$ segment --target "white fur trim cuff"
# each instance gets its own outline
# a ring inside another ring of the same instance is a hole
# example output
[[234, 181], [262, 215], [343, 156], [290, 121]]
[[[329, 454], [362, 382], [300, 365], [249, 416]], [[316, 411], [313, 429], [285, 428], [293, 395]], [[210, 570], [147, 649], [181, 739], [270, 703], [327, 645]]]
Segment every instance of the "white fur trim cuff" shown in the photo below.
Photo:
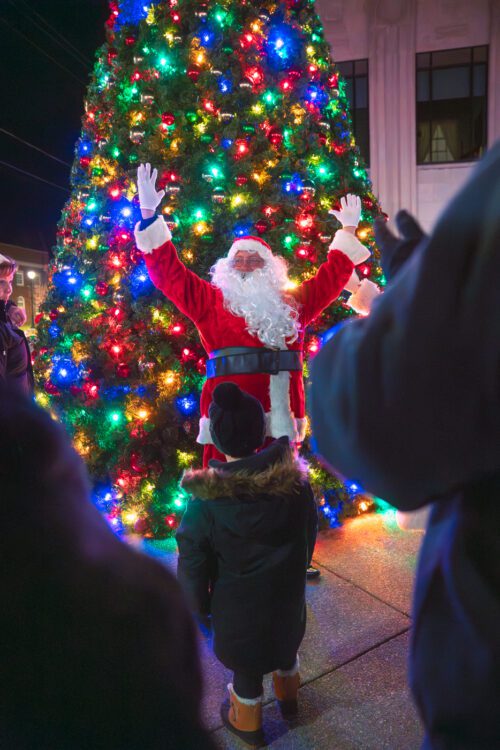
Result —
[[344, 287], [345, 290], [353, 294], [357, 291], [360, 286], [360, 280], [356, 272], [357, 271], [353, 271], [348, 281]]
[[206, 444], [214, 444], [210, 432], [210, 421], [209, 417], [202, 416], [199, 420], [199, 432], [195, 442], [205, 445]]
[[263, 698], [263, 694], [255, 699], [248, 699], [240, 697], [235, 691], [232, 683], [229, 683], [227, 686], [229, 693], [234, 695], [237, 699], [239, 703], [246, 705], [250, 705], [252, 706], [257, 705], [262, 702]]
[[171, 240], [172, 235], [162, 216], [158, 216], [156, 220], [145, 229], [140, 231], [140, 221], [136, 224], [134, 232], [137, 248], [144, 253], [148, 254], [160, 247], [167, 242]]
[[243, 237], [234, 241], [228, 253], [228, 258], [231, 260], [238, 251], [245, 251], [253, 253], [257, 252], [265, 261], [272, 257], [272, 250], [266, 243], [258, 238], [250, 237]]
[[277, 669], [276, 672], [279, 676], [284, 677], [286, 677], [293, 676], [299, 672], [300, 664], [299, 659], [299, 655], [297, 654], [296, 660], [295, 664], [292, 669], [288, 670], [283, 670]]
[[370, 311], [373, 301], [380, 293], [380, 290], [376, 284], [368, 279], [363, 279], [357, 291], [349, 299], [347, 303], [354, 311], [362, 315], [368, 315]]
[[296, 435], [297, 433], [296, 441], [300, 443], [305, 439], [307, 426], [308, 421], [307, 418], [295, 418], [296, 430]]
[[337, 231], [328, 250], [337, 250], [344, 253], [353, 263], [355, 266], [366, 261], [370, 257], [371, 253], [355, 236], [348, 232], [342, 229]]

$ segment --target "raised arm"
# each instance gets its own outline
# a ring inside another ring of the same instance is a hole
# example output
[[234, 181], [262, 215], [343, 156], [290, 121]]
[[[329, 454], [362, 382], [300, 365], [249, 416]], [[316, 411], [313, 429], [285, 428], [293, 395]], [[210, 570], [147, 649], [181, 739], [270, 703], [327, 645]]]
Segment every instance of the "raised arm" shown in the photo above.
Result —
[[164, 191], [157, 191], [155, 186], [157, 175], [156, 169], [151, 173], [150, 164], [138, 167], [138, 186], [139, 198], [143, 220], [136, 225], [135, 236], [137, 247], [144, 253], [145, 261], [151, 280], [179, 310], [196, 323], [213, 306], [214, 290], [210, 283], [202, 279], [184, 265], [179, 258], [175, 248], [171, 241], [171, 233], [162, 216], [157, 216], [155, 212], [164, 195]]
[[500, 221], [496, 197], [500, 183], [500, 145], [489, 153], [473, 178], [449, 207], [430, 238], [419, 243], [407, 264], [374, 306], [369, 318], [347, 322], [313, 360], [310, 399], [313, 433], [319, 453], [337, 470], [402, 509], [414, 509], [471, 481], [498, 470], [498, 428], [500, 417], [498, 394], [498, 371], [500, 331], [500, 298], [498, 294]]
[[[341, 210], [333, 212], [341, 223], [343, 228], [337, 231], [330, 246], [327, 260], [319, 268], [315, 276], [300, 285], [292, 294], [300, 306], [300, 318], [303, 325], [307, 325], [329, 305], [337, 299], [344, 288], [351, 292], [355, 302], [360, 296], [362, 282], [360, 282], [354, 270], [355, 266], [367, 260], [371, 253], [354, 235], [361, 213], [361, 202], [358, 196], [348, 195], [341, 199]], [[357, 312], [367, 312], [372, 299], [379, 292], [375, 284], [367, 301], [363, 298], [363, 304], [352, 305]], [[366, 297], [366, 284], [362, 287]]]

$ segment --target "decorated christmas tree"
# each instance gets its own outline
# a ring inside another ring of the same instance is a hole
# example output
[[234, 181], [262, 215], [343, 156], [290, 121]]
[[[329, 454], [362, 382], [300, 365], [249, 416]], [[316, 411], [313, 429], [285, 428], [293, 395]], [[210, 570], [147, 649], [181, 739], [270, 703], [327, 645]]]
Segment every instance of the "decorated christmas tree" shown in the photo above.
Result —
[[[72, 193], [61, 219], [47, 298], [39, 317], [36, 362], [40, 401], [65, 423], [92, 476], [95, 502], [116, 529], [134, 530], [146, 536], [163, 537], [174, 531], [186, 500], [177, 483], [184, 468], [201, 461], [196, 439], [199, 394], [205, 375], [205, 354], [194, 328], [151, 284], [142, 255], [134, 245], [133, 227], [140, 218], [136, 188], [136, 168], [142, 162], [149, 162], [159, 170], [158, 187], [167, 190], [162, 209], [183, 262], [204, 278], [237, 236], [259, 235], [288, 260], [291, 278], [297, 283], [315, 273], [339, 224], [329, 212], [347, 192], [361, 195], [363, 210], [357, 237], [373, 250], [372, 223], [380, 211], [351, 131], [345, 87], [334, 66], [313, 1], [303, 0], [251, 2], [244, 0], [172, 0], [166, 1], [112, 0], [106, 43], [98, 54], [89, 89], [71, 177]], [[363, 510], [356, 486], [344, 486], [312, 461], [309, 471], [325, 516], [335, 524], [340, 508], [355, 497]], [[323, 313], [307, 336], [306, 350], [313, 355], [321, 344], [321, 335], [352, 312], [342, 299]], [[356, 270], [379, 283], [382, 275], [375, 259]]]

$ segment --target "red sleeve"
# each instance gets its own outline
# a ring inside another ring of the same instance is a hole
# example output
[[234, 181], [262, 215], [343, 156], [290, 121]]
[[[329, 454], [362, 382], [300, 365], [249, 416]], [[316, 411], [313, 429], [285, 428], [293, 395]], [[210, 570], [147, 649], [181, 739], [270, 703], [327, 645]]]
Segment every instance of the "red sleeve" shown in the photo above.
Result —
[[172, 241], [168, 241], [150, 253], [143, 254], [151, 280], [179, 310], [195, 323], [214, 305], [214, 289], [210, 283], [202, 279], [189, 269], [180, 260]]
[[292, 292], [294, 298], [299, 305], [301, 323], [305, 326], [315, 319], [326, 307], [336, 300], [348, 281], [354, 269], [353, 263], [342, 251], [333, 250], [328, 253], [328, 258], [319, 268], [315, 276], [302, 283], [297, 289]]

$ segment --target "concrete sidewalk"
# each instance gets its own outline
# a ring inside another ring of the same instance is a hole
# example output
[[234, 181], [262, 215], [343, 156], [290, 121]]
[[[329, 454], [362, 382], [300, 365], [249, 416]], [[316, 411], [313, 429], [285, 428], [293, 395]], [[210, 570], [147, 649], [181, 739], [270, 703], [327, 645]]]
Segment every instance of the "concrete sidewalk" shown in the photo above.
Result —
[[[402, 531], [396, 525], [393, 512], [383, 514], [367, 515], [347, 522], [339, 529], [320, 533], [315, 553], [315, 562], [321, 569], [321, 579], [307, 586], [308, 620], [306, 635], [300, 650], [302, 686], [299, 693], [300, 715], [293, 723], [283, 722], [277, 709], [270, 686], [269, 676], [265, 680], [264, 724], [269, 748], [277, 750], [418, 750], [423, 734], [407, 688], [407, 659], [409, 638], [411, 595], [416, 557], [423, 533]], [[214, 735], [220, 748], [239, 750], [247, 746], [223, 729], [218, 710], [231, 676], [216, 660], [210, 648], [209, 635], [203, 639], [202, 653], [205, 675], [205, 722]], [[174, 555], [167, 555], [165, 561], [169, 566], [175, 563]]]

